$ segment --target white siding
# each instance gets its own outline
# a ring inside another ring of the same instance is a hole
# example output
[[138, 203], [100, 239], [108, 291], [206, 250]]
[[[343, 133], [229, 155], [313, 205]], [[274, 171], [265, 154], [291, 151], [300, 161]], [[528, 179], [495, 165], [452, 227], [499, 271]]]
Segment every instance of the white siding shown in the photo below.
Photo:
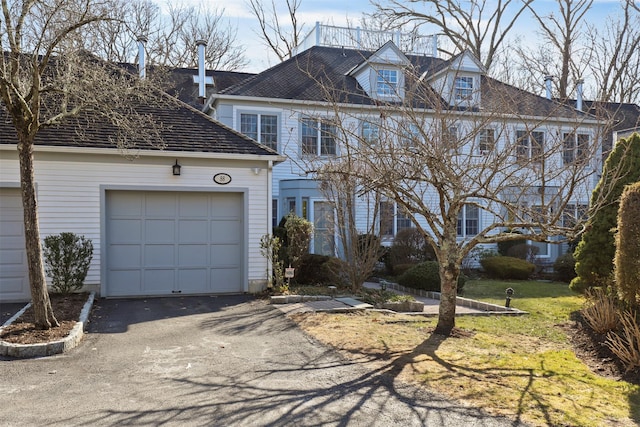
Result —
[[[101, 280], [101, 188], [161, 189], [193, 191], [246, 191], [247, 205], [246, 229], [248, 244], [247, 290], [266, 279], [266, 260], [261, 256], [259, 245], [261, 236], [268, 233], [270, 209], [268, 162], [226, 160], [180, 157], [180, 152], [170, 157], [141, 157], [131, 160], [119, 155], [99, 154], [76, 154], [36, 153], [35, 174], [39, 207], [41, 237], [67, 231], [82, 235], [93, 240], [95, 255], [85, 284], [99, 284]], [[16, 155], [11, 151], [0, 150], [0, 183], [19, 183], [19, 174]], [[213, 175], [223, 172], [231, 175], [233, 181], [227, 185], [219, 185], [213, 182]], [[182, 167], [181, 176], [173, 176], [170, 168], [177, 158]], [[257, 176], [251, 170], [252, 166], [263, 168]]]

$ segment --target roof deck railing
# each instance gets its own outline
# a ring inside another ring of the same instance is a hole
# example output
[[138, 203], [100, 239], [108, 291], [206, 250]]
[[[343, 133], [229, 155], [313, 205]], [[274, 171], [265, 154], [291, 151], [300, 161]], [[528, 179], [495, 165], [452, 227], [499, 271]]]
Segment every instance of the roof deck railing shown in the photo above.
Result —
[[370, 30], [355, 28], [323, 25], [316, 21], [314, 27], [298, 46], [292, 51], [294, 56], [314, 46], [335, 47], [353, 49], [376, 50], [390, 40], [405, 53], [410, 54], [438, 57], [437, 35], [421, 35], [413, 33], [403, 33], [399, 31]]

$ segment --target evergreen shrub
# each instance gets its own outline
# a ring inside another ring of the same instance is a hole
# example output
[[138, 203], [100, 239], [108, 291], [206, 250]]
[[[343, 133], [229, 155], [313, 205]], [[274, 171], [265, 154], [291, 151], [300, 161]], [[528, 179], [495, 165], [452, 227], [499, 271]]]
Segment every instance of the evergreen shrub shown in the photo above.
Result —
[[[441, 281], [439, 273], [439, 265], [437, 261], [428, 261], [415, 265], [399, 277], [398, 282], [401, 286], [416, 289], [437, 292], [441, 292]], [[466, 277], [462, 274], [459, 275], [457, 286], [458, 293], [461, 293], [466, 281]]]
[[533, 273], [535, 269], [535, 265], [527, 261], [517, 258], [502, 256], [481, 259], [481, 265], [489, 277], [499, 279], [527, 280]]
[[45, 263], [45, 271], [52, 281], [52, 287], [55, 292], [66, 294], [79, 290], [81, 288], [89, 270], [93, 252], [93, 245], [91, 240], [70, 232], [64, 232], [58, 235], [53, 235], [47, 236], [44, 240], [43, 254]]

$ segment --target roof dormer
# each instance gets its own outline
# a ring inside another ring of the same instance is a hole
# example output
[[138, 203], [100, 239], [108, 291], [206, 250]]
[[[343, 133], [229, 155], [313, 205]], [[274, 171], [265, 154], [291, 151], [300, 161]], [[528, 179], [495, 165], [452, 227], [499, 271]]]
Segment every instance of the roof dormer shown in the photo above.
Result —
[[431, 77], [431, 85], [452, 107], [471, 108], [480, 106], [481, 100], [481, 76], [486, 73], [483, 66], [470, 51], [466, 50], [454, 57], [444, 66]]
[[410, 61], [398, 48], [392, 41], [389, 41], [360, 64], [349, 71], [347, 75], [354, 77], [371, 98], [383, 101], [398, 102], [404, 98], [404, 92], [405, 82], [404, 69], [410, 65]]

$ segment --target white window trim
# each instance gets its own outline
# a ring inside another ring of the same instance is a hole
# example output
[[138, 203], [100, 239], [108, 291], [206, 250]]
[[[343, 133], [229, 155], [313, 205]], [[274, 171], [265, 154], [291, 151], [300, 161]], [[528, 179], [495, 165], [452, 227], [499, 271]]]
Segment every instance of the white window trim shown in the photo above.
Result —
[[[334, 130], [337, 130], [337, 126], [330, 123], [332, 122], [331, 118], [306, 116], [302, 115], [299, 119], [298, 124], [299, 128], [298, 132], [299, 136], [299, 150], [300, 156], [317, 157], [325, 157], [323, 158], [333, 157], [339, 154], [339, 150], [337, 136], [336, 134], [333, 135], [334, 149], [334, 154], [321, 154], [322, 146], [322, 124], [329, 124], [334, 127]], [[316, 145], [314, 153], [308, 153], [304, 152], [303, 133], [303, 121], [307, 120], [314, 121], [316, 126]]]
[[237, 128], [238, 132], [242, 133], [242, 115], [253, 115], [257, 116], [257, 134], [256, 141], [262, 144], [261, 140], [262, 136], [261, 131], [262, 133], [262, 116], [276, 116], [276, 142], [275, 147], [271, 147], [277, 151], [280, 146], [281, 132], [281, 113], [278, 111], [274, 111], [252, 110], [248, 110], [237, 110], [236, 114], [237, 118]]

